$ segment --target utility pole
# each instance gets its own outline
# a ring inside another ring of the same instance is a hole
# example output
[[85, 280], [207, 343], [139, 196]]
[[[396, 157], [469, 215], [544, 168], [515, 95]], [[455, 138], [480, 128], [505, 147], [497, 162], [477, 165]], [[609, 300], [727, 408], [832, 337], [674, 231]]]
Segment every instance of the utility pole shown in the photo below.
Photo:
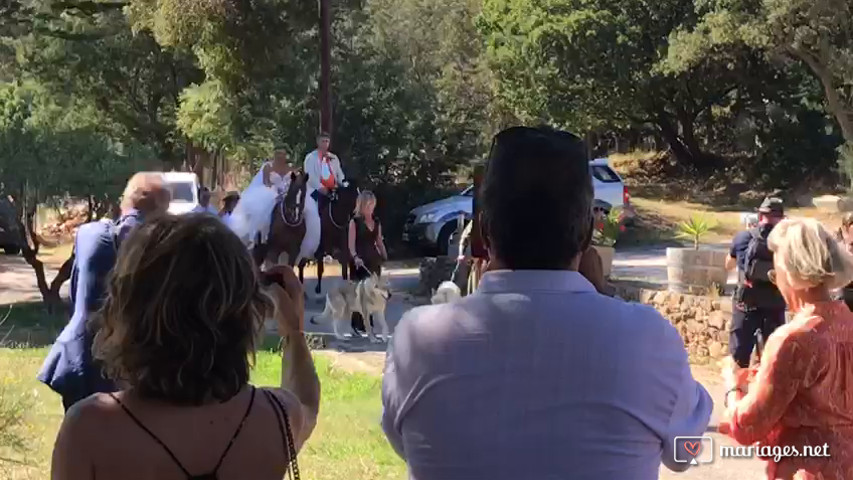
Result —
[[331, 44], [330, 38], [331, 24], [331, 11], [330, 0], [319, 0], [320, 26], [320, 50], [321, 62], [320, 85], [320, 131], [332, 134], [332, 108], [330, 78]]

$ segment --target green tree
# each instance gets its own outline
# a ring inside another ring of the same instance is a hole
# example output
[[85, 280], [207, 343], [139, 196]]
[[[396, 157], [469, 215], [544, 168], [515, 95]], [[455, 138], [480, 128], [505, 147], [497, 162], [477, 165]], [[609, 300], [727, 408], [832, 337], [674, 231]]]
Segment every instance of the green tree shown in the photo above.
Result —
[[48, 281], [43, 264], [38, 258], [41, 242], [33, 227], [37, 206], [70, 196], [89, 198], [92, 205], [98, 203], [104, 205], [117, 200], [121, 189], [131, 174], [146, 166], [146, 155], [135, 147], [117, 144], [97, 130], [94, 117], [85, 116], [84, 109], [70, 109], [58, 102], [37, 85], [0, 84], [0, 193], [12, 201], [17, 213], [18, 230], [25, 235], [21, 240], [24, 258], [34, 269], [38, 286], [47, 305], [52, 309], [61, 305], [59, 289], [70, 273], [71, 261], [67, 261], [53, 280]]
[[104, 11], [70, 13], [66, 10], [54, 11], [36, 20], [36, 32], [20, 39], [18, 47], [24, 60], [22, 67], [27, 74], [35, 78], [57, 96], [71, 95], [93, 106], [99, 118], [100, 129], [111, 137], [126, 143], [137, 143], [150, 146], [166, 168], [179, 167], [183, 157], [183, 134], [177, 127], [176, 113], [179, 107], [180, 96], [186, 87], [202, 78], [202, 72], [194, 66], [192, 54], [179, 50], [161, 47], [148, 32], [134, 34], [121, 10], [111, 9]]
[[693, 0], [668, 0], [661, 2], [634, 0], [615, 2], [607, 0], [558, 0], [547, 2], [527, 0], [486, 0], [479, 22], [480, 31], [486, 36], [488, 57], [497, 74], [497, 88], [499, 96], [527, 122], [542, 121], [581, 131], [624, 128], [645, 124], [653, 124], [679, 160], [685, 165], [706, 169], [715, 165], [712, 156], [707, 155], [696, 125], [715, 107], [731, 103], [741, 87], [755, 82], [756, 69], [763, 69], [760, 59], [748, 48], [715, 52], [697, 59], [686, 68], [675, 69], [666, 63], [670, 38], [676, 31], [694, 26], [698, 19]]

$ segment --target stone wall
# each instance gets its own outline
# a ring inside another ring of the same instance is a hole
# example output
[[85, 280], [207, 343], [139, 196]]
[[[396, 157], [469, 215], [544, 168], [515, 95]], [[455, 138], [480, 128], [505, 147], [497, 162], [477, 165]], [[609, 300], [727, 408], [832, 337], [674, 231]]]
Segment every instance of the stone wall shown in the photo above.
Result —
[[728, 354], [729, 330], [731, 319], [731, 299], [727, 297], [705, 297], [658, 290], [617, 283], [615, 287], [619, 296], [626, 300], [643, 303], [654, 307], [673, 324], [684, 340], [688, 352], [692, 359], [722, 358]]

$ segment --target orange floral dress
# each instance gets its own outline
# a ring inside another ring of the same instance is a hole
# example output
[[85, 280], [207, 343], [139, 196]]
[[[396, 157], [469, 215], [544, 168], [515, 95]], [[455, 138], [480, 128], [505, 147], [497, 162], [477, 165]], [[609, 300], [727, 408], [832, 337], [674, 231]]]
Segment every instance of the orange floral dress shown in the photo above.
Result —
[[853, 480], [853, 314], [842, 301], [816, 304], [797, 313], [791, 322], [777, 329], [768, 340], [759, 368], [747, 394], [729, 409], [719, 428], [741, 444], [750, 445], [758, 442], [763, 446], [796, 446], [802, 454], [804, 447], [828, 445], [829, 458], [813, 457], [782, 457], [777, 461], [768, 457], [767, 480]]

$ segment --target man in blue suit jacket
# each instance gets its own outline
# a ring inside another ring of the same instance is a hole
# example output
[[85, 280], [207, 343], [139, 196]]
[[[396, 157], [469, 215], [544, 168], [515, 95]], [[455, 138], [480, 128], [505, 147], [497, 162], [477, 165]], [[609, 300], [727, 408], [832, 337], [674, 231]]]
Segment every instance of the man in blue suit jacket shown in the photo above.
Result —
[[100, 308], [105, 296], [109, 274], [115, 264], [119, 244], [144, 218], [163, 213], [168, 208], [169, 192], [161, 173], [143, 172], [135, 175], [129, 182], [124, 194], [121, 218], [114, 224], [110, 222], [92, 222], [79, 227], [74, 246], [75, 257], [71, 278], [71, 300], [73, 307], [72, 317], [53, 345], [37, 378], [62, 396], [63, 405], [66, 411], [75, 403], [95, 393], [116, 391], [115, 383], [103, 376], [101, 367], [93, 357], [92, 348], [95, 332], [89, 325], [90, 316]]

